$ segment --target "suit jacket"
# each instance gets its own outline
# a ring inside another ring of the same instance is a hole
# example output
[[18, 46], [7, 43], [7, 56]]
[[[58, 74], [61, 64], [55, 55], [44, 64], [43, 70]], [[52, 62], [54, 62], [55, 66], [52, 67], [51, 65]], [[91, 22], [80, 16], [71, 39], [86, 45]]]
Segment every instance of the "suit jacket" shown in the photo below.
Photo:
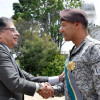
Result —
[[0, 43], [0, 100], [24, 100], [24, 94], [32, 96], [34, 95], [36, 88], [36, 84], [33, 82], [48, 82], [48, 77], [35, 77], [32, 75], [20, 69], [20, 68], [15, 61], [15, 60], [10, 53], [2, 43]]

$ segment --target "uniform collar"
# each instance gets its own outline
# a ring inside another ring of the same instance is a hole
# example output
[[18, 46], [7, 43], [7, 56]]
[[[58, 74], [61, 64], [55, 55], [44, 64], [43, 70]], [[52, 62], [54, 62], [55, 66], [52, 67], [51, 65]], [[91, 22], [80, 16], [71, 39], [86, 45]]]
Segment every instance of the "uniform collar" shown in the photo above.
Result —
[[85, 44], [88, 40], [90, 38], [89, 34], [76, 49], [76, 46], [74, 45], [73, 47], [71, 51], [70, 50], [70, 55], [76, 54], [78, 52], [83, 48], [83, 44], [84, 46]]

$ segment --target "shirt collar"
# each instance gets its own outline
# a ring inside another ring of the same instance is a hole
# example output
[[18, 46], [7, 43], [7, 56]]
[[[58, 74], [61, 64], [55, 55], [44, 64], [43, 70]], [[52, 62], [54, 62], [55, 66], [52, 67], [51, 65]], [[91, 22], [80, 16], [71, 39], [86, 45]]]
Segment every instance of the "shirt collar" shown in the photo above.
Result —
[[9, 52], [10, 52], [12, 51], [8, 48], [9, 47], [4, 44], [0, 42], [8, 51]]

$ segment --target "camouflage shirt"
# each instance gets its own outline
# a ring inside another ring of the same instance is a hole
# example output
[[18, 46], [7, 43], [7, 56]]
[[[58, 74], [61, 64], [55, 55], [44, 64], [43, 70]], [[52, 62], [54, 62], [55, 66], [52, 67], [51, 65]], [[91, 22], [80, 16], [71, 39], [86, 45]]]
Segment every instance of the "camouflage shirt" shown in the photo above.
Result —
[[[74, 61], [75, 63], [75, 68], [72, 72], [72, 74], [75, 79], [77, 85], [81, 94], [82, 94], [84, 100], [100, 100], [100, 42], [96, 40], [91, 38], [92, 37], [87, 36], [83, 41], [78, 48], [75, 48], [75, 45], [74, 48], [73, 47], [72, 52], [70, 54], [70, 61]], [[65, 100], [70, 100], [70, 98], [68, 94], [67, 87], [66, 89], [65, 77], [64, 80], [60, 83], [59, 84], [54, 86], [55, 95], [57, 95], [57, 96], [65, 93]]]

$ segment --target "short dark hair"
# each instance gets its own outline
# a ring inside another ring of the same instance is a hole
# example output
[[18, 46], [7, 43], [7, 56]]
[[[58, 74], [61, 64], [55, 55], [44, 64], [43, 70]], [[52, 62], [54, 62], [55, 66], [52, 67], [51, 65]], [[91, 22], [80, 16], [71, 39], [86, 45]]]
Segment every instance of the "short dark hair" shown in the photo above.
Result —
[[9, 22], [12, 22], [12, 19], [4, 17], [1, 17], [0, 20], [0, 29], [3, 28], [5, 28]]
[[83, 24], [86, 29], [88, 26], [88, 21], [87, 16], [85, 12], [86, 11], [84, 11], [81, 9], [65, 9], [61, 11], [60, 12], [60, 20], [63, 21], [67, 20], [71, 22], [79, 22]]

